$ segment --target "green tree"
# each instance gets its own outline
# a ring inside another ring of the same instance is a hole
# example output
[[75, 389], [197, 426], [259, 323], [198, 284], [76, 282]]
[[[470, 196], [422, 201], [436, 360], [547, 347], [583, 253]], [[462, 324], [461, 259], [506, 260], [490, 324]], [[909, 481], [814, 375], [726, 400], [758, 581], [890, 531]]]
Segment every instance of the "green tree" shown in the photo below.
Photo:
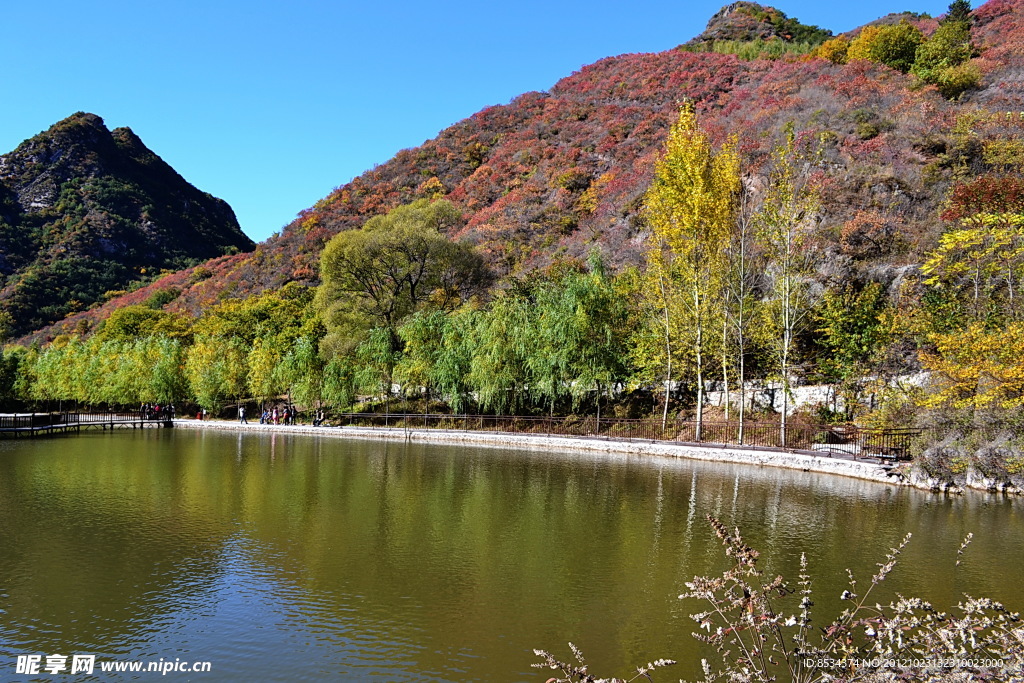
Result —
[[4, 348], [0, 357], [0, 402], [27, 401], [31, 399], [30, 393], [26, 389], [34, 379], [35, 369], [35, 352], [26, 347], [18, 345], [9, 345]]
[[288, 349], [296, 338], [307, 332], [316, 313], [312, 305], [314, 291], [309, 287], [292, 282], [278, 289], [269, 291], [244, 299], [233, 299], [225, 301], [206, 311], [194, 326], [195, 336], [228, 338], [234, 337], [251, 346], [260, 338], [272, 339], [282, 349]]
[[920, 30], [902, 20], [899, 24], [883, 27], [871, 48], [871, 58], [903, 73], [909, 72], [915, 61], [916, 52], [924, 39]]
[[603, 392], [625, 378], [627, 350], [626, 346], [628, 313], [626, 302], [607, 275], [599, 251], [594, 251], [590, 256], [587, 273], [568, 272], [558, 280], [543, 282], [534, 295], [534, 341], [527, 358], [533, 380], [533, 391], [536, 397], [548, 401], [551, 412], [560, 397], [569, 396], [577, 407], [581, 399], [595, 392], [600, 410], [600, 399]]
[[201, 406], [215, 412], [225, 400], [236, 400], [245, 394], [247, 374], [246, 356], [249, 348], [245, 341], [236, 337], [222, 337], [205, 336], [197, 338], [195, 343], [188, 351], [185, 366], [185, 371], [192, 393]]
[[185, 374], [186, 346], [178, 339], [162, 336], [157, 336], [138, 342], [143, 345], [148, 377], [145, 392], [140, 398], [144, 402], [150, 402], [166, 405], [177, 402], [188, 396], [188, 383]]
[[318, 406], [323, 398], [324, 365], [315, 340], [303, 335], [295, 341], [281, 362], [279, 374], [283, 383], [295, 401], [301, 405], [309, 407]]
[[357, 395], [354, 364], [352, 357], [339, 355], [330, 359], [325, 363], [323, 375], [322, 395], [324, 402], [331, 406], [340, 407], [350, 406], [355, 402]]
[[437, 392], [446, 400], [453, 411], [461, 412], [468, 406], [473, 388], [469, 382], [472, 360], [475, 349], [475, 329], [485, 314], [473, 308], [464, 308], [452, 313], [445, 313], [440, 311], [420, 312], [411, 317], [398, 331], [405, 344], [404, 352], [396, 370], [396, 377], [401, 384], [411, 388], [424, 388], [428, 393]]
[[920, 30], [905, 21], [899, 23], [885, 26], [866, 26], [850, 44], [847, 53], [848, 60], [865, 59], [883, 64], [904, 73], [908, 73], [915, 61], [916, 51], [923, 41], [923, 36]]
[[947, 13], [940, 23], [940, 25], [950, 23], [965, 23], [969, 25], [972, 19], [971, 3], [967, 0], [954, 0], [948, 7]]
[[281, 348], [274, 338], [269, 336], [257, 338], [246, 356], [247, 364], [247, 385], [250, 395], [264, 403], [269, 399], [284, 393], [286, 388], [279, 372], [278, 368], [282, 360]]
[[853, 419], [855, 408], [858, 404], [873, 361], [885, 345], [889, 336], [884, 314], [888, 307], [882, 286], [876, 282], [859, 288], [848, 285], [838, 289], [830, 289], [825, 292], [815, 317], [818, 325], [816, 341], [823, 352], [818, 361], [818, 369], [824, 379], [835, 385], [836, 392], [842, 397], [847, 419]]
[[532, 379], [528, 360], [535, 341], [533, 331], [534, 324], [532, 303], [525, 297], [507, 293], [494, 300], [486, 315], [479, 316], [472, 338], [473, 355], [470, 364], [470, 371], [467, 381], [474, 390], [482, 407], [494, 410], [500, 414], [514, 411], [524, 405], [526, 393], [530, 390]]
[[428, 399], [437, 382], [438, 364], [445, 351], [445, 338], [451, 326], [448, 314], [442, 311], [420, 311], [408, 318], [397, 331], [404, 345], [402, 356], [396, 367], [396, 380], [408, 391], [424, 390]]
[[393, 340], [393, 331], [382, 328], [373, 328], [354, 350], [355, 370], [355, 386], [360, 390], [378, 394], [387, 402], [392, 394], [394, 383], [394, 371], [400, 357], [400, 351], [396, 349]]
[[128, 306], [115, 310], [104, 322], [102, 327], [95, 336], [103, 340], [132, 340], [142, 337], [158, 334], [181, 339], [190, 339], [192, 321], [188, 316], [154, 309], [143, 306]]
[[970, 5], [962, 0], [958, 0], [950, 5], [949, 11], [934, 33], [917, 48], [911, 72], [923, 82], [936, 85], [944, 96], [950, 99], [957, 97], [966, 90], [976, 85], [980, 79], [980, 73], [977, 68], [967, 63], [974, 51], [971, 41], [970, 30]]
[[396, 350], [400, 344], [396, 330], [406, 318], [421, 309], [450, 311], [486, 289], [490, 281], [490, 274], [481, 256], [468, 244], [449, 241], [443, 234], [458, 226], [461, 220], [459, 212], [445, 199], [432, 202], [424, 199], [399, 207], [385, 215], [372, 217], [360, 229], [341, 232], [328, 243], [321, 258], [321, 285], [317, 293], [316, 305], [327, 327], [326, 347], [336, 352], [350, 351], [373, 328], [387, 330]]

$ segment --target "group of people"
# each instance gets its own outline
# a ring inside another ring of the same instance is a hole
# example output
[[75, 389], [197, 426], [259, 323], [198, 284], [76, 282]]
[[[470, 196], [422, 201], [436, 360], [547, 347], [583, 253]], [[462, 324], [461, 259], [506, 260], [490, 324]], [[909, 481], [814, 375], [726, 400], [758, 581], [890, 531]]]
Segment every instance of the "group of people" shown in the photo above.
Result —
[[140, 415], [143, 420], [164, 419], [174, 419], [175, 408], [173, 404], [162, 406], [158, 404], [143, 403], [140, 408]]
[[[280, 410], [276, 405], [271, 409], [264, 409], [260, 418], [260, 424], [270, 424], [277, 425], [281, 424], [288, 425], [296, 424], [298, 412], [293, 406], [286, 406]], [[245, 423], [244, 416], [244, 407], [240, 409], [241, 421]]]
[[[297, 424], [299, 411], [293, 406], [286, 406], [282, 408], [275, 406], [271, 408], [264, 408], [260, 416], [259, 424], [264, 425], [292, 425]], [[314, 414], [313, 426], [322, 426], [326, 418], [326, 412], [322, 409], [317, 409]], [[238, 416], [240, 424], [248, 424], [246, 409], [245, 405], [239, 405], [238, 410]]]

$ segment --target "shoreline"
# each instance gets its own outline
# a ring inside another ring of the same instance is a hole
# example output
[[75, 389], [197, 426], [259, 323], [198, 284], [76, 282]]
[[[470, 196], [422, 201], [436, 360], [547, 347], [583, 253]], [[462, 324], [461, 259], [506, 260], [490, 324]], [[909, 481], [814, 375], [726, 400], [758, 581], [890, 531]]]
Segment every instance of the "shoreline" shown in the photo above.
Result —
[[541, 450], [580, 451], [670, 457], [734, 464], [771, 467], [845, 476], [901, 487], [912, 487], [932, 491], [932, 487], [908, 477], [906, 473], [891, 466], [836, 457], [774, 451], [684, 445], [667, 442], [623, 441], [604, 438], [536, 435], [428, 429], [346, 427], [316, 427], [309, 425], [281, 425], [241, 424], [235, 421], [174, 419], [174, 428], [260, 433], [281, 433], [367, 440], [412, 441], [418, 442]]

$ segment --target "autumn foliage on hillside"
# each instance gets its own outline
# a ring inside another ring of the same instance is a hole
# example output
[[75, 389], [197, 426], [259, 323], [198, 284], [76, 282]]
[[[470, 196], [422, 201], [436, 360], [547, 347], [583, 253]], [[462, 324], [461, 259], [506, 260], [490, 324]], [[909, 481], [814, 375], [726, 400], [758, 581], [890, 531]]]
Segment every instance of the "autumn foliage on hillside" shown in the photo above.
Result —
[[[901, 266], [920, 263], [944, 229], [943, 215], [951, 185], [992, 170], [981, 145], [966, 139], [962, 119], [979, 111], [1024, 111], [1024, 37], [1023, 0], [992, 0], [974, 11], [972, 66], [982, 77], [953, 102], [912, 75], [874, 61], [857, 59], [844, 64], [811, 56], [743, 60], [737, 55], [675, 49], [660, 53], [622, 55], [601, 60], [559, 81], [549, 92], [525, 93], [507, 104], [489, 107], [454, 125], [419, 147], [408, 149], [332, 192], [251, 253], [219, 259], [164, 279], [41, 333], [43, 337], [92, 325], [116, 308], [170, 287], [179, 292], [167, 308], [195, 313], [217, 301], [251, 295], [290, 283], [317, 284], [319, 255], [331, 236], [415, 199], [444, 197], [463, 212], [463, 220], [448, 236], [478, 244], [500, 277], [524, 273], [566, 258], [582, 259], [595, 246], [600, 246], [611, 269], [641, 262], [648, 231], [639, 209], [657, 158], [682, 102], [691, 103], [714, 143], [735, 134], [743, 172], [752, 186], [764, 183], [762, 169], [787, 124], [792, 124], [803, 147], [815, 150], [824, 205], [816, 246], [828, 256], [823, 280], [872, 277], [888, 287]], [[926, 39], [938, 22], [921, 17], [914, 25]]]

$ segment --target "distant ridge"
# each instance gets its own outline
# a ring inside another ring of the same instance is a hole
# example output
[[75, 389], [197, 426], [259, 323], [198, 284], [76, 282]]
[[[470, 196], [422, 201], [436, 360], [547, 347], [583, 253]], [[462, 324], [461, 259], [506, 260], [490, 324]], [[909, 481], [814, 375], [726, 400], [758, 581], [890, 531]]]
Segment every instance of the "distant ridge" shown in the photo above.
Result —
[[242, 233], [232, 209], [223, 201], [193, 187], [153, 152], [128, 128], [108, 130], [99, 116], [79, 112], [61, 121], [0, 158], [0, 303], [10, 332], [18, 333], [36, 329], [101, 300], [105, 292], [124, 289], [141, 280], [150, 280], [161, 269], [179, 269], [225, 253], [252, 249], [254, 243]]

